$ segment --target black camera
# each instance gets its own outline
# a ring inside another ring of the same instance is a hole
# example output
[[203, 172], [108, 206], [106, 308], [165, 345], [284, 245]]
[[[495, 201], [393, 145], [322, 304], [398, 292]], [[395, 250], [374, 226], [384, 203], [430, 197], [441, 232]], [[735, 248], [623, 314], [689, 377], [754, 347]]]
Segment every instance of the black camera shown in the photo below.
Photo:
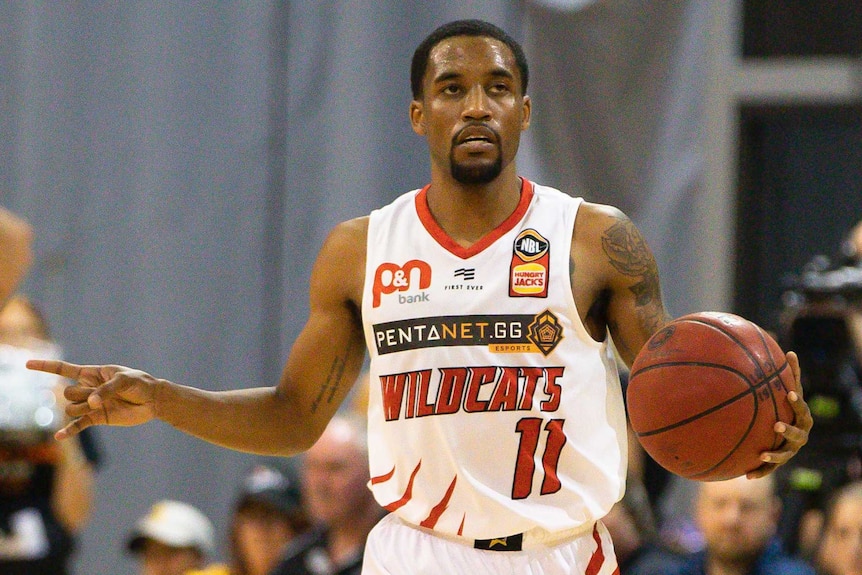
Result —
[[860, 361], [862, 334], [854, 318], [862, 313], [862, 263], [847, 258], [835, 266], [826, 256], [818, 256], [804, 266], [800, 275], [788, 279], [783, 295], [779, 339], [783, 349], [796, 352], [799, 358], [804, 396], [814, 420], [806, 446], [786, 465], [780, 467], [777, 473], [784, 506], [778, 532], [787, 549], [793, 551], [797, 549], [799, 520], [811, 509], [822, 509], [831, 493], [839, 486], [859, 477], [862, 469], [862, 387]]
[[855, 333], [849, 319], [852, 314], [862, 314], [862, 265], [832, 266], [826, 256], [817, 256], [803, 268], [802, 273], [789, 282], [787, 291], [783, 294], [782, 331], [779, 338], [785, 350], [794, 350], [799, 357], [804, 392], [815, 422], [809, 439], [816, 444], [821, 436], [834, 448], [857, 447], [862, 436], [862, 372], [857, 350], [862, 350], [862, 334]]
[[801, 275], [790, 280], [790, 287], [793, 292], [809, 300], [841, 298], [849, 302], [862, 303], [862, 261], [847, 260], [843, 265], [833, 266], [828, 256], [818, 255], [804, 266]]

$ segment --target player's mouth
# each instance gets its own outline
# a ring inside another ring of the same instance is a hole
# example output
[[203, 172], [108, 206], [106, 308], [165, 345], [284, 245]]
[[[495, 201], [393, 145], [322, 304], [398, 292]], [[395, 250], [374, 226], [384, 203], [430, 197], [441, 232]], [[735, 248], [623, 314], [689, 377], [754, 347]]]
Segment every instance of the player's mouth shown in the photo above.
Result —
[[492, 129], [483, 125], [469, 125], [461, 129], [454, 137], [455, 145], [471, 153], [487, 151], [489, 149], [495, 148], [498, 140], [496, 132]]

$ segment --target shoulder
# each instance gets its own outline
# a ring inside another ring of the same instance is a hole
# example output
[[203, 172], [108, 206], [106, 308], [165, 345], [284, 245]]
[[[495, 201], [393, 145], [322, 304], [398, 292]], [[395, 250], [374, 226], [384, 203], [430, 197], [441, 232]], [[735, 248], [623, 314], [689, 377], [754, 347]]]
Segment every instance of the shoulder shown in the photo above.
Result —
[[799, 558], [792, 556], [785, 552], [780, 542], [777, 538], [773, 538], [768, 545], [761, 557], [759, 573], [763, 575], [815, 575], [815, 570], [809, 563]]
[[410, 210], [416, 205], [417, 197], [421, 197], [429, 186], [422, 188], [418, 188], [402, 193], [389, 203], [382, 205], [371, 212], [370, 217], [375, 220], [385, 215], [389, 215], [400, 212], [404, 210]]
[[627, 575], [676, 575], [680, 574], [685, 561], [683, 556], [661, 547], [648, 544], [631, 559], [625, 565], [623, 572]]
[[796, 559], [791, 557], [786, 557], [763, 566], [763, 570], [759, 571], [762, 575], [816, 575], [816, 572], [810, 564], [800, 559]]
[[341, 222], [334, 227], [330, 233], [330, 238], [339, 239], [349, 241], [354, 241], [358, 239], [364, 239], [367, 234], [368, 228], [369, 216], [363, 216]]
[[706, 551], [699, 551], [690, 554], [684, 555], [680, 566], [678, 572], [679, 575], [704, 575], [705, 571]]
[[638, 236], [637, 231], [629, 218], [619, 209], [610, 205], [593, 203], [584, 201], [578, 208], [573, 236], [572, 255], [578, 257], [594, 258], [603, 254], [608, 255], [608, 249], [621, 249], [613, 246], [624, 246], [630, 243], [627, 238]]
[[22, 217], [0, 206], [0, 238], [4, 241], [15, 241], [28, 242], [32, 241], [33, 231], [28, 221]]
[[328, 258], [335, 258], [343, 263], [347, 263], [346, 258], [359, 256], [364, 264], [369, 217], [364, 216], [339, 223], [331, 230], [321, 249], [321, 255]]
[[272, 575], [286, 575], [290, 573], [295, 573], [297, 568], [306, 564], [306, 559], [309, 554], [318, 553], [324, 548], [326, 543], [325, 532], [321, 527], [316, 526], [299, 535], [288, 543], [277, 566], [271, 572]]
[[620, 209], [610, 205], [584, 202], [578, 211], [573, 238], [573, 256], [577, 248], [587, 251], [587, 256], [601, 254], [609, 259], [613, 266], [619, 269], [618, 260], [629, 260], [633, 255], [648, 256], [644, 261], [652, 257], [644, 237], [632, 220]]
[[339, 223], [331, 230], [317, 256], [311, 279], [311, 291], [313, 300], [320, 298], [332, 301], [338, 300], [342, 301], [349, 300], [358, 303], [361, 299], [362, 286], [364, 281], [366, 256], [366, 241], [368, 230], [368, 217], [364, 216]]
[[631, 221], [625, 213], [617, 207], [610, 205], [583, 201], [579, 208], [576, 225], [584, 229], [585, 232], [591, 232], [600, 234], [609, 227], [621, 223], [630, 223]]

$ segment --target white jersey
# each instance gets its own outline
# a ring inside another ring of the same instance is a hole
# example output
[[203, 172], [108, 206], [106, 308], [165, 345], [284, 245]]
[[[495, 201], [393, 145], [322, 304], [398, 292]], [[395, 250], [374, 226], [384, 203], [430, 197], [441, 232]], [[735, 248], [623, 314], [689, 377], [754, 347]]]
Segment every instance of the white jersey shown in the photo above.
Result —
[[428, 211], [425, 189], [411, 191], [370, 215], [362, 315], [370, 356], [369, 438], [371, 487], [379, 503], [409, 523], [451, 535], [480, 539], [511, 535], [537, 528], [555, 532], [593, 525], [622, 495], [626, 466], [626, 428], [622, 393], [614, 359], [607, 343], [593, 341], [580, 320], [571, 290], [570, 251], [576, 213], [582, 201], [523, 179], [520, 205], [503, 224], [468, 249], [447, 237]]

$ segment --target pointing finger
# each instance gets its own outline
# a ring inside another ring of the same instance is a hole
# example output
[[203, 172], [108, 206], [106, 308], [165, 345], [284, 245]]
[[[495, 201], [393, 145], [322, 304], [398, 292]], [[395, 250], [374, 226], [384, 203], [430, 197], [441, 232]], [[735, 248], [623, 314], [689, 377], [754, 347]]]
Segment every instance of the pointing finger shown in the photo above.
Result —
[[27, 361], [26, 366], [28, 369], [50, 373], [75, 380], [78, 380], [83, 370], [83, 366], [59, 360], [32, 359]]

